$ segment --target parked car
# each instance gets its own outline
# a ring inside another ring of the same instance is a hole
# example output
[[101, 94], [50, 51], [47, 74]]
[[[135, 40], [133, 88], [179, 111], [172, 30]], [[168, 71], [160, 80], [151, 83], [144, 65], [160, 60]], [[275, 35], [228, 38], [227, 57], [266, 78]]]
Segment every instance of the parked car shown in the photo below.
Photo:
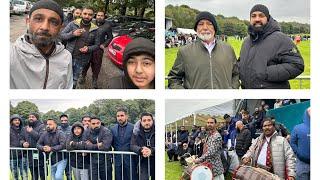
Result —
[[14, 8], [12, 0], [10, 0], [10, 16], [14, 13], [13, 10], [13, 6]]
[[21, 14], [28, 13], [30, 10], [32, 6], [32, 3], [28, 1], [20, 0], [14, 0], [12, 1], [13, 7], [12, 13], [15, 14]]
[[130, 36], [126, 35], [122, 35], [114, 38], [112, 40], [109, 44], [106, 51], [107, 55], [113, 63], [119, 67], [119, 68], [123, 69], [123, 60], [122, 62], [123, 54], [124, 50], [128, 43], [132, 41], [132, 39]]

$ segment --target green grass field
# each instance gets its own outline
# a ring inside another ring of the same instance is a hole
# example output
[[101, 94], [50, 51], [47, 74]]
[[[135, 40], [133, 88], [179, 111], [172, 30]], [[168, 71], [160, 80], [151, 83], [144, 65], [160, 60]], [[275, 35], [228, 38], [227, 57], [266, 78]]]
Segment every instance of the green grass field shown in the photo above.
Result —
[[181, 166], [180, 165], [179, 161], [176, 161], [168, 162], [168, 157], [166, 153], [165, 155], [165, 179], [168, 180], [179, 180], [181, 175], [182, 175], [183, 170]]
[[[300, 75], [309, 76], [310, 74], [310, 42], [309, 40], [307, 41], [302, 41], [298, 46], [298, 48], [304, 60], [305, 65], [305, 69], [303, 73]], [[179, 48], [172, 48], [168, 49], [165, 49], [165, 75], [169, 75], [168, 74], [174, 63], [178, 49]], [[239, 57], [242, 41], [236, 39], [232, 37], [228, 37], [228, 43], [233, 47], [236, 54], [237, 58]], [[300, 89], [300, 87], [299, 80], [290, 80], [290, 84], [292, 89]], [[305, 79], [302, 83], [301, 89], [310, 89], [310, 81]], [[167, 80], [166, 82], [166, 88], [167, 86]]]

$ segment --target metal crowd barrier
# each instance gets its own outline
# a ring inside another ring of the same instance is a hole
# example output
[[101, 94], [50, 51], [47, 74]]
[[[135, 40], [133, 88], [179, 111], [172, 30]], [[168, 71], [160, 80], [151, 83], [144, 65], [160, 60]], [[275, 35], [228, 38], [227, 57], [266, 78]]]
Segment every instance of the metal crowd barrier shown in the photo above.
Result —
[[[48, 154], [39, 151], [35, 148], [10, 148], [10, 161], [11, 179], [34, 180], [39, 179], [32, 176], [38, 174], [40, 180], [54, 179], [52, 172], [52, 166], [58, 163], [50, 164], [53, 162], [65, 163], [64, 173], [69, 169], [69, 179], [76, 180], [95, 180], [96, 174], [93, 179], [93, 173], [97, 171], [97, 178], [101, 175], [107, 179], [108, 175], [111, 179], [115, 179], [116, 173], [115, 156], [121, 156], [121, 180], [146, 180], [141, 178], [141, 161], [142, 157], [133, 152], [115, 151], [98, 151], [76, 150], [70, 151], [64, 150], [57, 152], [52, 152]], [[148, 167], [147, 165], [148, 173], [148, 177], [151, 177], [150, 158], [148, 158]], [[129, 157], [129, 172], [125, 170], [125, 161]], [[82, 175], [82, 177], [80, 177], [75, 174], [75, 170]], [[71, 161], [75, 161], [75, 167], [71, 166]], [[123, 176], [129, 173], [129, 179], [127, 179]], [[82, 159], [77, 158], [82, 153]], [[63, 173], [63, 178], [68, 175]], [[105, 166], [102, 171], [101, 166]], [[93, 170], [96, 166], [98, 170]], [[82, 160], [82, 164], [78, 163]], [[60, 154], [60, 162], [59, 159], [59, 153]], [[54, 162], [54, 157], [56, 158]], [[96, 160], [99, 161], [92, 162]], [[100, 174], [104, 172], [104, 174]]]

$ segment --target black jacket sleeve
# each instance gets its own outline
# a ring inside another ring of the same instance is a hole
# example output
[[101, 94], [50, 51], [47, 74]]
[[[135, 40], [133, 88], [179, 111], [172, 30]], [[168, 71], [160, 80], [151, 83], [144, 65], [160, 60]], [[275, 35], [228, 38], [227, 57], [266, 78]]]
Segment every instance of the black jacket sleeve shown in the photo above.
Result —
[[282, 81], [286, 81], [292, 79], [293, 79], [299, 75], [304, 71], [304, 62], [302, 57], [298, 49], [294, 43], [289, 38], [285, 37], [280, 42], [277, 55], [272, 60], [268, 62], [267, 69], [267, 80], [270, 81], [277, 82]]

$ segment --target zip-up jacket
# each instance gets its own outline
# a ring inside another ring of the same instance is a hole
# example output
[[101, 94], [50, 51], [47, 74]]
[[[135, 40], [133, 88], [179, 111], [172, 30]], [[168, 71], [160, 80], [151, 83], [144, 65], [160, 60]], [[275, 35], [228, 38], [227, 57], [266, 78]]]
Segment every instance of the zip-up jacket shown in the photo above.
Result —
[[168, 87], [172, 89], [238, 89], [240, 85], [239, 78], [239, 74], [238, 69], [236, 65], [236, 57], [233, 48], [229, 45], [221, 41], [217, 40], [213, 49], [210, 54], [207, 49], [204, 45], [200, 39], [195, 42], [187, 45], [180, 48], [177, 54], [177, 57], [173, 66], [168, 75]]
[[290, 89], [290, 85], [288, 80], [296, 78], [299, 75], [304, 71], [304, 64], [303, 59], [298, 49], [289, 37], [280, 31], [280, 26], [271, 16], [264, 29], [262, 34], [255, 34], [249, 27], [249, 32], [250, 36], [245, 39], [241, 48], [239, 66], [241, 85], [242, 89]]
[[27, 41], [28, 35], [23, 35], [17, 39], [15, 43], [11, 45], [10, 52], [10, 88], [13, 89], [70, 89], [73, 87], [72, 64], [72, 59], [71, 55], [64, 47], [61, 43], [56, 43], [55, 48], [49, 57], [46, 57], [32, 44]]

